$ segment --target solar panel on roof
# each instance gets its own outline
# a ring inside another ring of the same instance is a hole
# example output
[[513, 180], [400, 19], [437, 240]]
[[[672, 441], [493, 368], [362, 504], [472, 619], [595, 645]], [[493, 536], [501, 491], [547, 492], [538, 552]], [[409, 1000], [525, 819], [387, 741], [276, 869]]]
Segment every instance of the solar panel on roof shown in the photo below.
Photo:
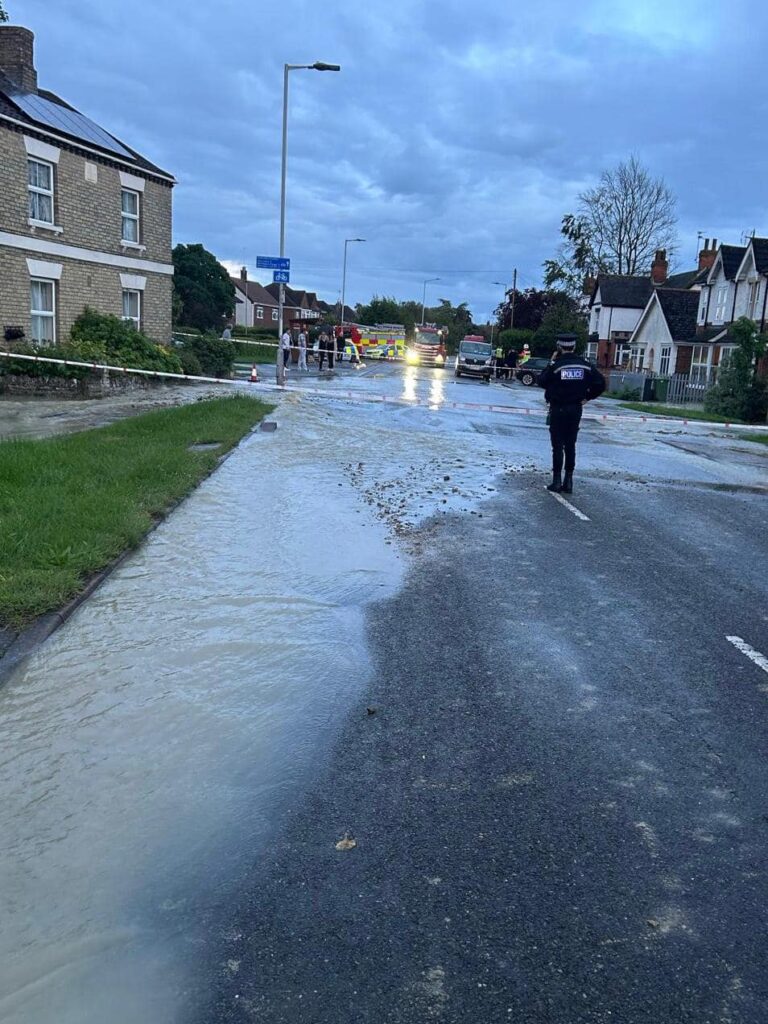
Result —
[[57, 129], [82, 141], [87, 142], [131, 160], [135, 159], [131, 153], [103, 129], [81, 113], [51, 101], [34, 93], [14, 92], [10, 94], [11, 101], [22, 109], [35, 122]]

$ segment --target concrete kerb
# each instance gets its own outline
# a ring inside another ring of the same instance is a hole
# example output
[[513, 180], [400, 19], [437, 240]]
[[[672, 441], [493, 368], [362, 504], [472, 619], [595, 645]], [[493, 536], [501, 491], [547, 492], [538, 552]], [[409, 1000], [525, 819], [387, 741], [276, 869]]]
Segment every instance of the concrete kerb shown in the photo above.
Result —
[[263, 419], [248, 431], [230, 450], [219, 458], [209, 473], [202, 477], [188, 493], [170, 505], [150, 527], [137, 546], [124, 551], [111, 563], [90, 577], [81, 591], [63, 605], [60, 609], [45, 613], [37, 618], [32, 624], [21, 631], [0, 656], [0, 690], [14, 673], [26, 660], [96, 592], [107, 579], [144, 545], [151, 536], [183, 502], [187, 500], [202, 483], [213, 475], [238, 449], [251, 435], [262, 429]]

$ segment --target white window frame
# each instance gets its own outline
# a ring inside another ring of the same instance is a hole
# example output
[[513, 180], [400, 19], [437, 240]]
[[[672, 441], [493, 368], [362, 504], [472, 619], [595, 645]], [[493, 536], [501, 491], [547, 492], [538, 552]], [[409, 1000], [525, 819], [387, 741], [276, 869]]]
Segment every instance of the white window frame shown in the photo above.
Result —
[[[28, 156], [27, 163], [28, 174], [27, 183], [29, 201], [29, 224], [50, 227], [55, 227], [55, 166], [52, 162], [34, 157]], [[49, 198], [51, 211], [50, 220], [32, 216], [32, 205], [31, 200], [33, 195], [45, 196]], [[29, 183], [30, 167], [34, 164], [46, 168], [50, 176], [50, 188], [48, 189]]]
[[728, 285], [720, 285], [717, 290], [714, 316], [713, 323], [723, 323], [725, 319], [728, 296]]
[[[141, 329], [142, 297], [142, 291], [134, 288], [123, 288], [122, 293], [123, 310], [122, 317], [124, 321], [133, 323], [137, 331]], [[125, 313], [126, 296], [136, 296], [136, 301], [137, 315], [133, 316]]]
[[721, 345], [719, 353], [718, 368], [722, 368], [732, 354], [736, 350], [737, 346], [733, 344], [722, 346]]
[[598, 353], [598, 342], [593, 341], [587, 343], [586, 352], [586, 358], [589, 360], [596, 360]]
[[711, 375], [712, 365], [713, 346], [710, 344], [699, 344], [692, 347], [690, 370], [689, 372], [690, 384], [694, 386], [702, 386], [708, 383]]
[[630, 359], [631, 353], [631, 348], [626, 342], [618, 341], [615, 343], [614, 366], [623, 366], [626, 360]]
[[274, 322], [278, 322], [279, 318], [279, 313], [278, 309], [274, 308], [272, 310], [272, 319]]
[[630, 367], [631, 369], [639, 372], [643, 370], [647, 351], [647, 344], [638, 344], [631, 347], [630, 354]]
[[[56, 346], [56, 308], [57, 304], [56, 287], [56, 281], [52, 279], [35, 277], [30, 277], [30, 307], [31, 339], [33, 343]], [[50, 286], [51, 292], [51, 310], [38, 310], [33, 307], [33, 288], [35, 284]], [[52, 330], [50, 339], [35, 339], [34, 334], [34, 323], [36, 318], [51, 321]]]
[[[135, 246], [141, 246], [141, 241], [140, 221], [141, 215], [141, 193], [133, 189], [123, 187], [121, 190], [121, 241], [124, 245]], [[123, 197], [127, 195], [134, 196], [136, 201], [136, 214], [128, 213], [124, 210], [123, 203]], [[136, 239], [131, 239], [126, 236], [126, 222], [135, 223]]]
[[709, 288], [705, 286], [701, 290], [698, 322], [703, 325], [706, 321], [706, 316], [709, 293]]
[[260, 320], [264, 320], [264, 310], [263, 306], [256, 306], [256, 319]]
[[664, 345], [660, 347], [659, 373], [662, 377], [668, 375], [671, 361], [672, 347], [671, 345]]

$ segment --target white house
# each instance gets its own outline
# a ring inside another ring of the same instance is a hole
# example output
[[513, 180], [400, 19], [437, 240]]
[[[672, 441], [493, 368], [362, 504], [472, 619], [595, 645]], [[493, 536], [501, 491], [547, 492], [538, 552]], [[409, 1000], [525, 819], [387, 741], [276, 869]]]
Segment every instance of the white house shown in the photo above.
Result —
[[696, 319], [699, 306], [699, 291], [689, 289], [657, 288], [651, 295], [630, 340], [630, 367], [635, 370], [649, 370], [661, 375], [673, 373], [686, 373], [694, 367], [700, 368], [702, 353], [696, 349], [703, 349], [705, 367], [707, 363], [707, 346], [696, 346]]
[[761, 331], [765, 328], [768, 299], [768, 239], [762, 238], [752, 238], [747, 246], [743, 257], [735, 276], [735, 300], [733, 316], [734, 321], [744, 316], [756, 322]]
[[277, 329], [279, 314], [278, 303], [259, 282], [247, 280], [247, 273], [243, 267], [239, 278], [232, 277], [231, 279], [235, 287], [235, 322], [237, 326], [248, 327], [263, 327], [269, 329]]
[[740, 267], [743, 265], [747, 247], [727, 245], [723, 244], [719, 248], [706, 280], [701, 289], [699, 307], [697, 313], [697, 323], [700, 330], [722, 326], [733, 321], [736, 308], [737, 288], [736, 282]]

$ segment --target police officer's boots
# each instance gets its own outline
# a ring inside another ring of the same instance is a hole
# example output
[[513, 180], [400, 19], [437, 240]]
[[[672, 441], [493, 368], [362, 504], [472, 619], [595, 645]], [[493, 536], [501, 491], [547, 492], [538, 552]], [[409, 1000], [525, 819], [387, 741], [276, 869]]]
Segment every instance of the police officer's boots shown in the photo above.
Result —
[[568, 494], [572, 493], [573, 487], [573, 471], [566, 471], [565, 474], [561, 489], [562, 492]]
[[552, 483], [546, 486], [548, 490], [555, 493], [559, 493], [563, 488], [561, 471], [553, 471], [553, 476]]

